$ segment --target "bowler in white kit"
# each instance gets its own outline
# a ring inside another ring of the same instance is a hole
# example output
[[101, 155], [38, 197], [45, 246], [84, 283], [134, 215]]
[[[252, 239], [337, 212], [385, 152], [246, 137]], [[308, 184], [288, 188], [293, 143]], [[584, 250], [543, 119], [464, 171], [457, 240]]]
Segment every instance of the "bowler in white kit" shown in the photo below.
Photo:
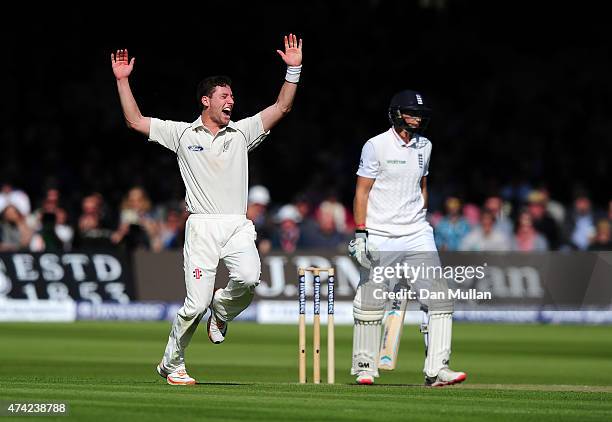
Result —
[[[427, 209], [427, 180], [432, 144], [423, 134], [430, 118], [430, 110], [422, 95], [414, 91], [406, 90], [398, 93], [392, 98], [388, 111], [388, 116], [392, 127], [367, 141], [363, 147], [357, 175], [356, 191], [354, 200], [355, 238], [349, 245], [349, 253], [361, 264], [360, 281], [353, 304], [354, 323], [353, 353], [351, 374], [356, 375], [357, 384], [373, 384], [375, 377], [379, 377], [378, 359], [385, 302], [378, 293], [382, 285], [373, 281], [374, 267], [394, 265], [399, 262], [412, 262], [417, 266], [424, 260], [430, 265], [440, 265], [432, 228], [426, 219]], [[466, 379], [466, 373], [453, 371], [449, 367], [451, 344], [453, 301], [449, 299], [419, 301], [426, 315], [425, 329], [426, 357], [424, 365], [425, 384], [429, 386], [442, 386], [461, 382]], [[419, 278], [412, 281], [411, 289], [416, 292], [425, 289], [432, 292], [448, 292], [446, 280]]]
[[[133, 69], [135, 58], [129, 59], [127, 50], [119, 50], [111, 56], [112, 68], [116, 79], [122, 109], [128, 126], [175, 153], [186, 190], [186, 205], [190, 214], [185, 227], [184, 264], [186, 298], [173, 323], [164, 355], [157, 368], [158, 373], [172, 385], [195, 385], [195, 379], [188, 375], [185, 364], [185, 351], [200, 321], [210, 307], [211, 313], [207, 324], [208, 336], [214, 344], [223, 342], [227, 333], [228, 323], [251, 304], [255, 287], [259, 282], [261, 264], [255, 242], [256, 234], [252, 222], [246, 218], [248, 179], [248, 153], [261, 143], [271, 129], [291, 110], [296, 92], [302, 65], [302, 40], [291, 34], [284, 37], [284, 51], [276, 50], [287, 66], [287, 73], [276, 102], [255, 115], [235, 122], [230, 119], [235, 105], [229, 78], [221, 76], [206, 77], [198, 86], [197, 97], [201, 113], [192, 123], [163, 120], [143, 116], [132, 94], [128, 79]], [[214, 291], [217, 265], [222, 258], [229, 271], [231, 279], [225, 288]]]

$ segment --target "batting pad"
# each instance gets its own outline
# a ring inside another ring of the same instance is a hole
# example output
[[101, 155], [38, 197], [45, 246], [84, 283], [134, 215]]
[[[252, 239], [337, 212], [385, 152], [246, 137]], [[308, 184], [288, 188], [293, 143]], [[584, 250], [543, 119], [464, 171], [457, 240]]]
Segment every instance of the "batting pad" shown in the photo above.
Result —
[[380, 322], [372, 322], [368, 323], [355, 320], [353, 340], [353, 354], [351, 375], [357, 375], [360, 371], [365, 371], [375, 377], [379, 376], [377, 364], [380, 345], [381, 331], [381, 326]]
[[424, 371], [425, 375], [429, 377], [436, 377], [439, 371], [444, 367], [448, 367], [451, 353], [452, 325], [452, 313], [445, 313], [443, 314], [433, 314], [429, 316], [428, 331], [428, 338], [427, 355], [425, 360]]

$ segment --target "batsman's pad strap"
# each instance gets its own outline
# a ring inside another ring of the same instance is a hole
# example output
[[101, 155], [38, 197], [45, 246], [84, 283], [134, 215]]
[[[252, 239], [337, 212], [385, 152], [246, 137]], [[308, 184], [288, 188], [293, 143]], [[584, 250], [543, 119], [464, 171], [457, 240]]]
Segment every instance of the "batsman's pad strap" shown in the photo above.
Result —
[[354, 319], [354, 323], [357, 325], [376, 325], [380, 326], [382, 324], [382, 320], [371, 321], [367, 321], [356, 319]]
[[380, 285], [369, 282], [358, 286], [356, 294], [353, 303], [353, 314], [355, 321], [368, 322], [375, 322], [380, 324], [383, 318], [385, 309], [385, 301], [382, 299], [378, 299], [378, 295], [374, 294], [376, 289], [380, 289]]
[[424, 344], [425, 348], [425, 356], [427, 357], [428, 352], [429, 340], [429, 316], [428, 312], [427, 312], [422, 309], [421, 308], [422, 320], [420, 327], [420, 331], [423, 335]]
[[384, 310], [376, 311], [370, 311], [354, 308], [353, 311], [353, 315], [355, 322], [365, 323], [370, 324], [374, 323], [380, 325], [382, 322], [384, 315]]

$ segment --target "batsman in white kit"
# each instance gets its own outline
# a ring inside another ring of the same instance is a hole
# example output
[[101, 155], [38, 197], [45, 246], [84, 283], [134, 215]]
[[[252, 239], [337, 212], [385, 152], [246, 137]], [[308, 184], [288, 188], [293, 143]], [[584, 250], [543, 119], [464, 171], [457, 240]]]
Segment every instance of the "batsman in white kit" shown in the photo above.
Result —
[[[145, 135], [151, 140], [171, 150], [176, 154], [181, 175], [186, 188], [186, 205], [190, 214], [185, 227], [184, 264], [186, 298], [173, 323], [164, 355], [157, 368], [158, 373], [172, 385], [192, 385], [197, 381], [186, 373], [185, 351], [200, 321], [209, 308], [211, 312], [207, 325], [209, 339], [216, 344], [222, 343], [227, 335], [228, 324], [251, 303], [260, 275], [260, 259], [255, 243], [256, 234], [253, 223], [246, 218], [248, 179], [248, 153], [261, 143], [271, 129], [291, 110], [300, 76], [302, 60], [302, 40], [291, 34], [284, 37], [284, 51], [276, 50], [287, 66], [287, 73], [276, 102], [255, 115], [235, 122], [231, 120], [234, 99], [229, 78], [221, 76], [208, 77], [198, 84], [197, 98], [201, 113], [193, 123], [179, 122], [143, 117], [132, 94], [128, 81], [134, 65], [134, 58], [129, 60], [127, 50], [119, 50], [110, 57], [127, 126]], [[221, 258], [229, 270], [230, 280], [225, 288], [214, 291], [216, 271]]]
[[[388, 111], [391, 128], [367, 141], [363, 147], [359, 166], [354, 203], [354, 216], [357, 227], [354, 240], [349, 243], [349, 254], [360, 263], [360, 280], [353, 305], [354, 322], [353, 353], [351, 374], [356, 376], [357, 384], [374, 384], [374, 378], [379, 376], [379, 352], [381, 344], [381, 325], [385, 311], [385, 298], [381, 292], [391, 288], [376, 281], [375, 269], [407, 262], [417, 266], [421, 261], [431, 266], [440, 265], [432, 228], [426, 219], [427, 207], [427, 179], [432, 143], [422, 135], [428, 124], [431, 111], [421, 94], [406, 89], [393, 96]], [[453, 300], [437, 297], [436, 301], [417, 297], [425, 316], [422, 329], [425, 339], [426, 356], [423, 370], [426, 386], [445, 386], [466, 380], [466, 373], [453, 371], [449, 367], [451, 347]], [[434, 292], [448, 292], [447, 283], [442, 279], [419, 277], [410, 281], [410, 289], [417, 292], [422, 289]], [[404, 315], [394, 321], [401, 326], [394, 331], [396, 339], [385, 339], [398, 344]]]

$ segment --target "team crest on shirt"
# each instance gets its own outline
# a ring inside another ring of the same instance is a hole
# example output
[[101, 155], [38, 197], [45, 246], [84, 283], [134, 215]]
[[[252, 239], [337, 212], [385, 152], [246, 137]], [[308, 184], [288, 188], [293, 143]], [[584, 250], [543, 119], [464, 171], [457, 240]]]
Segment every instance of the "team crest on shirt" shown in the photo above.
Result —
[[231, 139], [226, 139], [223, 144], [223, 152], [227, 152], [231, 143]]

